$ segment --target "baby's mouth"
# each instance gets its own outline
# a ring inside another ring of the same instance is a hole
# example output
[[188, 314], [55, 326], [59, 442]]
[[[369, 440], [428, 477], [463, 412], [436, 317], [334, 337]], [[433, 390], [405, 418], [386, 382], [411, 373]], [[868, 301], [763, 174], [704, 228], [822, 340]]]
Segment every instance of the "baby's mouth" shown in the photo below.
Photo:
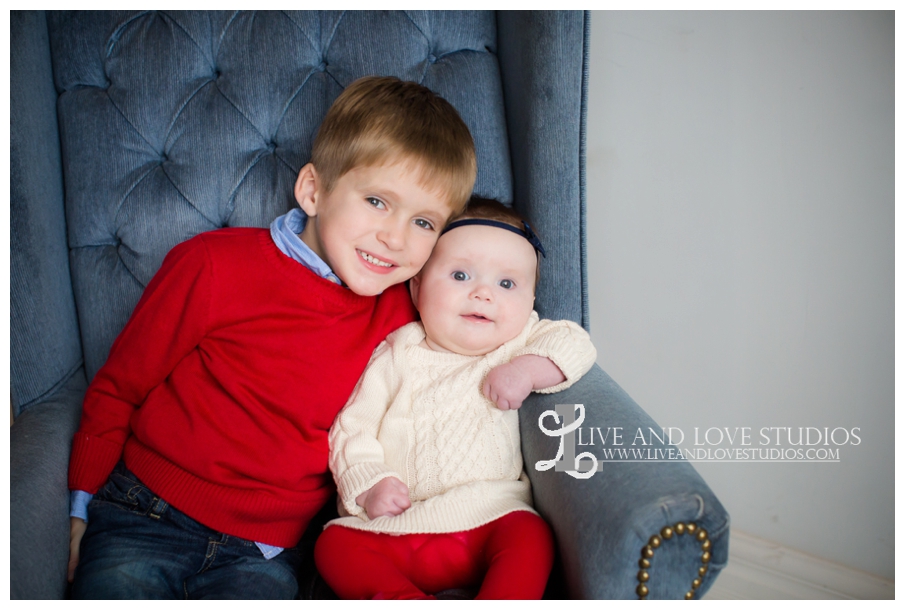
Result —
[[477, 313], [472, 313], [468, 314], [464, 314], [463, 317], [469, 321], [478, 322], [492, 322], [489, 318]]
[[364, 260], [369, 263], [381, 267], [385, 267], [387, 268], [395, 266], [393, 264], [382, 260], [375, 257], [361, 250], [357, 250], [358, 255]]

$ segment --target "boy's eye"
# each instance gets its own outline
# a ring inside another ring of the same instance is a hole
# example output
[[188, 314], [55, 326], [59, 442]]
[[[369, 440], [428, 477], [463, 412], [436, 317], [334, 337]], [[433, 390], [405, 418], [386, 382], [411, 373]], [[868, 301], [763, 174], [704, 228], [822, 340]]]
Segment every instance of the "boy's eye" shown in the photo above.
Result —
[[452, 278], [457, 281], [465, 281], [469, 278], [468, 274], [462, 271], [456, 271], [452, 273]]
[[508, 279], [504, 279], [499, 282], [500, 286], [506, 290], [509, 290], [515, 287], [515, 285], [513, 281]]
[[376, 208], [380, 209], [384, 209], [386, 207], [383, 201], [375, 197], [367, 197], [366, 199], [370, 204]]
[[432, 223], [424, 219], [415, 219], [414, 223], [418, 226], [424, 229], [433, 231], [434, 227]]

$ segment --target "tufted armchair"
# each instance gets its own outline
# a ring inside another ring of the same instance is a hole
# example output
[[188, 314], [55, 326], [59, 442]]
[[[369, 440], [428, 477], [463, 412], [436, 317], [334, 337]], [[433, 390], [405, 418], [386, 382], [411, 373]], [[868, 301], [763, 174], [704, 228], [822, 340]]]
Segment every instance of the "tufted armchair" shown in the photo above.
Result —
[[[475, 193], [512, 203], [533, 220], [548, 249], [536, 305], [541, 315], [588, 324], [585, 255], [584, 139], [589, 15], [579, 12], [223, 12], [13, 12], [11, 16], [11, 396], [15, 422], [11, 429], [11, 598], [65, 597], [68, 544], [67, 461], [84, 391], [168, 249], [198, 233], [226, 226], [264, 226], [294, 205], [291, 188], [326, 109], [346, 84], [365, 74], [389, 74], [428, 85], [455, 105], [474, 134], [479, 164]], [[607, 462], [589, 479], [577, 479], [558, 468], [537, 471], [534, 463], [555, 457], [561, 439], [541, 433], [537, 419], [556, 405], [586, 405], [585, 427], [656, 428], [655, 423], [597, 366], [579, 384], [556, 396], [533, 395], [521, 410], [524, 455], [539, 511], [552, 523], [560, 556], [549, 595], [582, 598], [701, 597], [727, 561], [729, 516], [689, 463]]]

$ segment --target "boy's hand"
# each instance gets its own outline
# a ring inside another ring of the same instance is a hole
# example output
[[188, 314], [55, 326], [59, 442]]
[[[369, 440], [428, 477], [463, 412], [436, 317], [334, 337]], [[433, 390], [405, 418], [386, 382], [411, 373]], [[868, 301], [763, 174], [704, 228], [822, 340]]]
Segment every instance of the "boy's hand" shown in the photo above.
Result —
[[87, 524], [83, 519], [76, 517], [70, 517], [70, 556], [68, 566], [68, 573], [67, 577], [69, 582], [73, 581], [75, 571], [79, 561], [80, 542], [87, 528]]
[[370, 489], [356, 498], [356, 503], [366, 510], [369, 520], [381, 516], [395, 516], [400, 514], [411, 506], [408, 487], [400, 480], [394, 477], [388, 477], [381, 480]]
[[499, 409], [504, 410], [518, 409], [526, 397], [534, 390], [548, 388], [563, 382], [566, 378], [558, 367], [548, 358], [535, 355], [522, 355], [492, 369], [488, 375], [483, 387], [484, 396], [495, 403]]

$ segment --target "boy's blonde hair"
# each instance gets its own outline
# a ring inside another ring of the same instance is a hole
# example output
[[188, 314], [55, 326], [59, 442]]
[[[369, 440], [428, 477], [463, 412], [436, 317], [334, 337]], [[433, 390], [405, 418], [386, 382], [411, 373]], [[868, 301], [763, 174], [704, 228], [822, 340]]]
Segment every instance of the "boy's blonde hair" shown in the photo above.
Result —
[[372, 77], [360, 78], [348, 86], [333, 103], [321, 125], [313, 145], [311, 159], [326, 190], [330, 192], [340, 178], [354, 167], [379, 165], [389, 162], [418, 162], [423, 184], [440, 189], [445, 193], [454, 215], [463, 209], [472, 191], [476, 175], [476, 159], [473, 140], [468, 128], [452, 105], [429, 89], [413, 82], [405, 82], [393, 77]]

